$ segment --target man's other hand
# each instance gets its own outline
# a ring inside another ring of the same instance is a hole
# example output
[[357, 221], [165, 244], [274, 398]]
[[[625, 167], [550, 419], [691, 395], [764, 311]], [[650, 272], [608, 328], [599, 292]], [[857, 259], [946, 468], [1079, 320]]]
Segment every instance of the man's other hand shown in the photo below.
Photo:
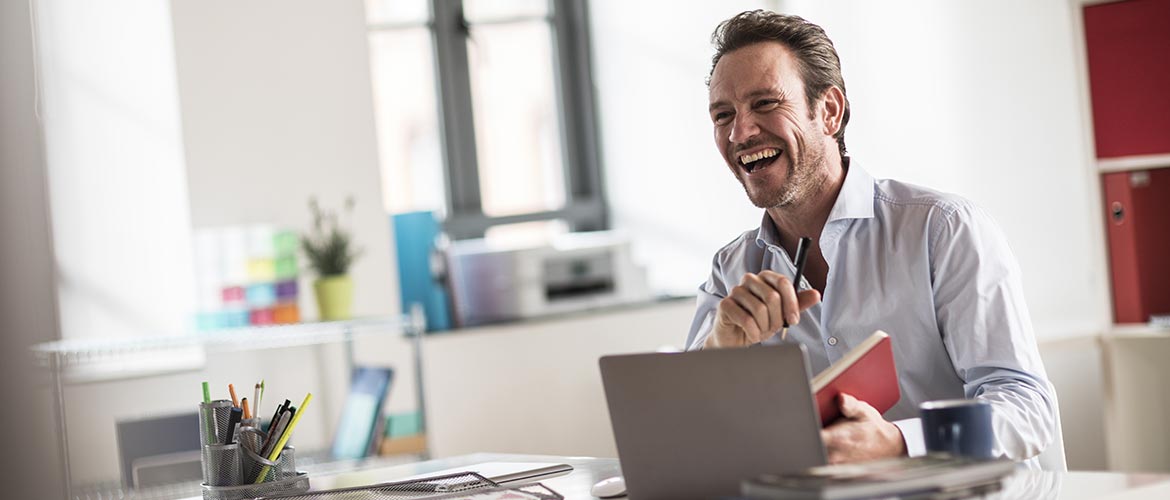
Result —
[[822, 439], [826, 449], [829, 463], [834, 464], [900, 456], [906, 455], [905, 441], [898, 426], [884, 420], [879, 412], [870, 405], [842, 392], [838, 400], [843, 417], [822, 430]]
[[789, 326], [799, 324], [800, 314], [820, 301], [820, 293], [815, 290], [807, 290], [797, 293], [788, 277], [766, 269], [758, 274], [746, 273], [740, 284], [732, 289], [727, 297], [721, 300], [718, 306], [713, 329], [704, 347], [742, 347], [758, 343], [770, 338], [782, 329], [786, 320]]

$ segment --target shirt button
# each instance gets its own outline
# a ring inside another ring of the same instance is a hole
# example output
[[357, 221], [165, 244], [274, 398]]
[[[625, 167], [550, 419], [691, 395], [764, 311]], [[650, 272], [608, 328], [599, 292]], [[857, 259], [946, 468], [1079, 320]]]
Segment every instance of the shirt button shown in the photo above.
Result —
[[838, 339], [834, 336], [828, 338], [828, 343], [830, 346], [834, 346], [838, 343]]

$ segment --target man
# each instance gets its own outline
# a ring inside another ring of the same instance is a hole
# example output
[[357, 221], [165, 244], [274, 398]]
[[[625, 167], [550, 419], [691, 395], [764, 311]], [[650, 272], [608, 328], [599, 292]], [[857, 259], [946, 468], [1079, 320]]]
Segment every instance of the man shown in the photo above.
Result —
[[[715, 255], [711, 277], [700, 288], [698, 307], [688, 339], [688, 349], [735, 347], [796, 341], [806, 345], [813, 373], [821, 371], [878, 328], [891, 334], [903, 398], [883, 416], [872, 407], [849, 396], [841, 398], [843, 418], [821, 432], [831, 463], [924, 453], [917, 406], [928, 399], [976, 398], [992, 404], [997, 453], [1039, 469], [1039, 454], [1046, 449], [1045, 469], [1065, 468], [1055, 393], [1041, 363], [1024, 300], [1018, 267], [1001, 232], [987, 214], [962, 198], [891, 180], [875, 180], [845, 153], [844, 131], [851, 114], [837, 54], [823, 29], [800, 18], [763, 11], [744, 12], [718, 25], [712, 38], [716, 49], [709, 81], [710, 112], [717, 147], [753, 204], [765, 211], [760, 227], [743, 233]], [[801, 236], [811, 237], [802, 283], [792, 283], [794, 252]], [[786, 323], [790, 325], [786, 341], [776, 335]]]

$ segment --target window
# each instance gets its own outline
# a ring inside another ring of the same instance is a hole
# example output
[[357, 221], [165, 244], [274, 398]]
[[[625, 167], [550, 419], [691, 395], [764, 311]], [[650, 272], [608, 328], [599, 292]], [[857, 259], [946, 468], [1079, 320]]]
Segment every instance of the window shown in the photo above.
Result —
[[586, 2], [570, 0], [366, 0], [385, 205], [388, 211], [435, 210], [445, 213], [446, 231], [455, 239], [565, 231], [601, 230], [608, 224], [601, 184], [589, 51]]

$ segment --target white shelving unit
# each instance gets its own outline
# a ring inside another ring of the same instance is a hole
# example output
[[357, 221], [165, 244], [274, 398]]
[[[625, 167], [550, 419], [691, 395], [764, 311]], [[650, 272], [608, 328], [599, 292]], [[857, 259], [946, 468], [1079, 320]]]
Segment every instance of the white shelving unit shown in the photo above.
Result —
[[414, 365], [418, 411], [424, 426], [426, 420], [421, 363], [422, 334], [425, 330], [425, 318], [420, 308], [415, 308], [408, 314], [396, 317], [365, 318], [342, 321], [306, 323], [239, 328], [144, 338], [73, 339], [38, 344], [31, 348], [34, 355], [50, 371], [64, 475], [69, 499], [73, 497], [73, 480], [70, 461], [68, 426], [66, 420], [64, 389], [70, 382], [69, 373], [82, 370], [89, 366], [183, 349], [200, 349], [206, 354], [336, 344], [344, 345], [347, 374], [351, 373], [354, 365], [353, 341], [366, 336], [402, 335], [410, 338]]

